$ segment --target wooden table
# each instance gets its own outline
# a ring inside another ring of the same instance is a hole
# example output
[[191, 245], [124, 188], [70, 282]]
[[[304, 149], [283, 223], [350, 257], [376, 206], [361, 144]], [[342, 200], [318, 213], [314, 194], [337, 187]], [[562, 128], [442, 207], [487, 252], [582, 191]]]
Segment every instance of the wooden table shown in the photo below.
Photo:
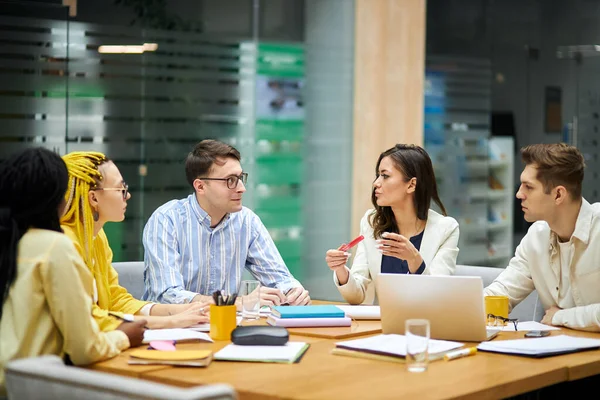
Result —
[[[162, 366], [131, 366], [127, 364], [129, 350], [114, 359], [92, 365], [92, 369], [140, 378], [181, 387], [218, 383], [227, 383], [235, 388], [241, 399], [272, 399], [279, 398], [302, 399], [345, 398], [407, 398], [440, 399], [456, 398], [469, 399], [509, 397], [557, 384], [600, 374], [600, 350], [577, 353], [540, 359], [482, 352], [474, 356], [448, 362], [436, 361], [429, 364], [428, 372], [417, 374], [407, 372], [403, 364], [331, 355], [331, 350], [349, 328], [314, 328], [320, 331], [315, 334], [313, 328], [302, 328], [301, 335], [294, 330], [289, 340], [309, 342], [311, 346], [298, 364], [280, 364], [213, 361], [208, 368], [193, 368]], [[222, 341], [213, 343], [189, 343], [176, 345], [181, 349], [211, 349], [216, 352], [230, 342]], [[598, 338], [598, 334], [563, 329], [551, 333]], [[495, 340], [515, 339], [522, 336], [524, 332], [501, 332]], [[359, 321], [363, 328], [375, 329], [380, 321]], [[364, 330], [355, 333], [363, 334]]]

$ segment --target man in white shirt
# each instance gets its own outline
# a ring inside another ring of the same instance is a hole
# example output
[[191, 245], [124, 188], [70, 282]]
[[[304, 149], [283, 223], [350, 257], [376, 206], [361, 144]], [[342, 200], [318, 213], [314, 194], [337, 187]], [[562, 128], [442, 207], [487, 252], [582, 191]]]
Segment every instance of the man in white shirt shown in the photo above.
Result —
[[534, 223], [522, 240], [508, 266], [484, 291], [484, 295], [508, 295], [511, 309], [524, 299], [535, 289], [546, 311], [541, 323], [589, 331], [600, 331], [600, 203], [589, 204], [581, 195], [585, 164], [583, 156], [577, 148], [563, 144], [538, 144], [525, 147], [521, 150], [523, 162], [527, 165], [520, 176], [521, 184], [516, 196], [521, 202], [525, 220]]

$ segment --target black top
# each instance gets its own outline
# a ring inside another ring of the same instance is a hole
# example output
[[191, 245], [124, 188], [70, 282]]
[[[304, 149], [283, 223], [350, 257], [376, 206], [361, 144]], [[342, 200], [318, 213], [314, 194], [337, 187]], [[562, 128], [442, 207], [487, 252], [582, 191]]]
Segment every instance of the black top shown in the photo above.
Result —
[[[404, 260], [389, 256], [383, 255], [382, 258], [381, 269], [381, 273], [385, 273], [408, 274], [409, 272], [408, 263]], [[419, 250], [422, 242], [424, 231], [417, 235], [410, 238], [410, 242], [414, 245], [417, 250]], [[422, 274], [426, 266], [424, 260], [418, 269], [414, 274]]]

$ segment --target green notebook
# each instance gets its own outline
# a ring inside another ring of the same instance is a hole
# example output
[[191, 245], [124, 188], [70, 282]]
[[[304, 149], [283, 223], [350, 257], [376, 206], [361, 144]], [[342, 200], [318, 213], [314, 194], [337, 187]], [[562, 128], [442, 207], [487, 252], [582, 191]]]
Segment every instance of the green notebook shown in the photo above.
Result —
[[276, 306], [272, 307], [271, 314], [279, 318], [341, 318], [345, 317], [345, 312], [341, 309], [333, 305], [313, 305], [309, 306]]

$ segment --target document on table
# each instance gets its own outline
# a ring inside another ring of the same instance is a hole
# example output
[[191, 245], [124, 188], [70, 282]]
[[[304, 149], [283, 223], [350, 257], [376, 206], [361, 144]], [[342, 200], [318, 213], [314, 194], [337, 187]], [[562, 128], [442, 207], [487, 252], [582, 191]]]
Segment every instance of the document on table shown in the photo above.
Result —
[[[353, 350], [371, 352], [377, 354], [390, 355], [404, 357], [406, 356], [406, 338], [404, 335], [392, 334], [383, 334], [366, 338], [345, 341], [336, 343], [336, 347]], [[440, 354], [463, 346], [463, 343], [450, 341], [429, 339], [428, 354]]]
[[480, 343], [477, 348], [483, 351], [538, 357], [543, 357], [600, 348], [600, 339], [595, 339], [569, 336], [567, 335], [559, 335], [540, 338], [530, 338], [511, 340], [487, 342]]
[[[187, 328], [185, 329], [187, 329], [199, 332], [210, 332], [210, 323], [205, 323], [203, 324], [199, 324], [193, 325]], [[236, 325], [241, 325], [242, 320], [242, 316], [237, 316], [236, 319]]]
[[304, 342], [289, 342], [284, 345], [278, 346], [248, 346], [229, 344], [214, 355], [214, 360], [229, 361], [271, 362], [280, 363], [295, 363], [304, 353], [308, 349], [309, 345]]
[[[524, 321], [522, 322], [518, 322], [517, 327], [517, 331], [526, 331], [537, 330], [544, 331], [559, 330], [560, 328], [548, 325], [542, 324], [538, 322], [532, 321]], [[509, 322], [507, 325], [502, 328], [502, 332], [503, 331], [515, 332], [514, 325]]]
[[145, 331], [143, 343], [148, 343], [151, 341], [176, 341], [176, 342], [200, 340], [201, 341], [213, 342], [209, 335], [201, 332], [197, 332], [193, 330], [181, 328], [177, 328], [173, 329], [150, 329]]
[[351, 305], [338, 305], [336, 306], [344, 311], [346, 316], [356, 320], [381, 320], [380, 311], [380, 306], [373, 306]]

